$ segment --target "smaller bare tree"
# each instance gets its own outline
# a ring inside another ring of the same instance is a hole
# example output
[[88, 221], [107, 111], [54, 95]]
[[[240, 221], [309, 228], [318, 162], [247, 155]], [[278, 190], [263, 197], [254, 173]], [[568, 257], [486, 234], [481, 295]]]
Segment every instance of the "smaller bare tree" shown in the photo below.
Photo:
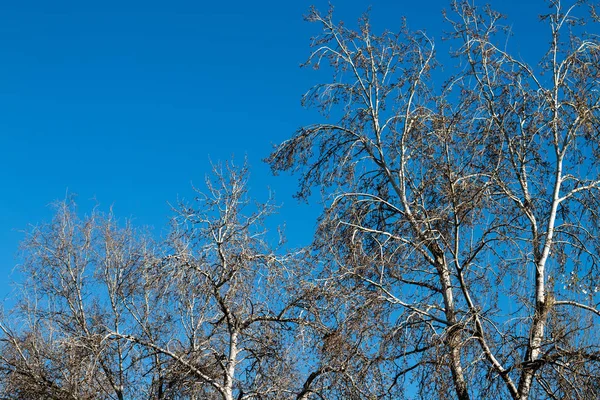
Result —
[[[156, 334], [150, 314], [140, 319], [137, 334], [114, 329], [112, 337], [125, 339], [148, 352], [166, 356], [191, 378], [188, 383], [198, 398], [214, 398], [226, 400], [260, 398], [284, 398], [289, 395], [299, 372], [292, 361], [293, 334], [292, 325], [299, 323], [297, 307], [290, 290], [300, 271], [298, 253], [279, 255], [277, 249], [271, 247], [265, 239], [266, 229], [263, 219], [275, 210], [270, 201], [263, 203], [252, 202], [247, 193], [247, 167], [239, 169], [217, 166], [211, 179], [206, 179], [207, 192], [198, 191], [195, 205], [180, 204], [172, 224], [172, 230], [166, 242], [165, 254], [152, 267], [152, 291], [158, 300], [161, 315], [170, 315], [162, 334]], [[129, 296], [130, 310], [147, 310], [146, 295], [138, 305]]]
[[160, 246], [127, 224], [123, 227], [110, 215], [104, 216], [97, 212], [83, 219], [79, 218], [72, 200], [59, 203], [54, 221], [34, 228], [23, 244], [25, 259], [19, 271], [26, 279], [17, 306], [1, 323], [0, 390], [9, 399], [116, 399], [135, 398], [160, 399], [270, 399], [293, 398], [301, 390], [304, 371], [296, 361], [300, 358], [295, 338], [298, 323], [302, 321], [300, 281], [307, 268], [302, 262], [303, 252], [284, 253], [267, 242], [264, 219], [275, 210], [270, 200], [265, 203], [252, 202], [247, 193], [247, 168], [215, 167], [214, 176], [207, 180], [207, 193], [198, 192], [194, 206], [178, 204], [170, 233]]
[[0, 387], [8, 398], [26, 399], [37, 398], [64, 399], [123, 399], [131, 397], [144, 380], [138, 372], [135, 350], [126, 340], [105, 340], [108, 327], [119, 329], [127, 321], [116, 295], [117, 289], [124, 275], [141, 268], [152, 245], [143, 236], [135, 234], [130, 226], [119, 228], [111, 215], [105, 217], [96, 212], [83, 219], [78, 218], [73, 200], [69, 200], [56, 204], [56, 214], [52, 222], [35, 227], [23, 243], [24, 261], [18, 269], [24, 278], [15, 308], [0, 325], [2, 336], [2, 351], [0, 357], [0, 368], [4, 374]]

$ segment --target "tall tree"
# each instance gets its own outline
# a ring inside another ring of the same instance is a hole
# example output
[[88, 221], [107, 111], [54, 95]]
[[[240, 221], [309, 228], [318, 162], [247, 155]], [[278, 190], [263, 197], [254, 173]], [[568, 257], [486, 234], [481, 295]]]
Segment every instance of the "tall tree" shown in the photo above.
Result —
[[[321, 398], [341, 398], [339, 389], [357, 394], [345, 398], [399, 398], [411, 386], [425, 398], [533, 398], [588, 399], [600, 396], [600, 339], [598, 332], [600, 293], [598, 208], [600, 201], [600, 42], [596, 37], [598, 18], [592, 5], [582, 0], [571, 4], [551, 0], [549, 13], [541, 17], [549, 29], [549, 48], [539, 64], [532, 65], [505, 50], [507, 35], [502, 16], [488, 7], [479, 9], [466, 2], [455, 2], [446, 14], [454, 59], [459, 66], [443, 85], [433, 39], [422, 32], [411, 32], [405, 25], [398, 33], [373, 34], [367, 16], [361, 18], [358, 31], [334, 22], [332, 12], [323, 15], [313, 8], [307, 19], [322, 26], [322, 34], [314, 39], [307, 65], [330, 69], [333, 80], [313, 87], [304, 97], [304, 104], [318, 108], [333, 121], [306, 126], [275, 149], [269, 160], [275, 172], [290, 170], [300, 172], [300, 196], [307, 198], [312, 187], [320, 187], [330, 198], [321, 220], [314, 247], [321, 264], [319, 273], [329, 295], [320, 312], [338, 308], [345, 316], [324, 324], [340, 333], [338, 323], [359, 314], [377, 323], [367, 337], [353, 329], [337, 338], [343, 343], [321, 354], [321, 365], [308, 387]], [[346, 366], [339, 356], [349, 357], [345, 347], [362, 354], [362, 361]], [[329, 384], [334, 374], [344, 389]]]

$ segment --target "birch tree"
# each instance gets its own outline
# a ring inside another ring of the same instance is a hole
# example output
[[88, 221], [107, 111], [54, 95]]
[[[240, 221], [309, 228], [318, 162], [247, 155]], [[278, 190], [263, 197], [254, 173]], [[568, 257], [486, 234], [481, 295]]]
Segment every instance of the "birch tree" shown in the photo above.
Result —
[[[274, 171], [296, 171], [299, 175], [299, 197], [308, 198], [312, 188], [320, 187], [327, 199], [313, 249], [320, 260], [319, 278], [330, 292], [339, 288], [340, 295], [326, 305], [347, 304], [350, 296], [369, 306], [355, 310], [378, 322], [368, 340], [359, 340], [351, 334], [341, 339], [370, 357], [362, 376], [379, 376], [380, 384], [364, 388], [355, 398], [400, 398], [414, 390], [423, 398], [529, 398], [592, 399], [600, 394], [599, 306], [600, 298], [598, 205], [600, 197], [599, 107], [600, 103], [600, 43], [597, 38], [598, 18], [591, 4], [583, 1], [569, 3], [553, 0], [541, 18], [550, 46], [537, 65], [510, 53], [504, 43], [522, 39], [508, 37], [503, 16], [488, 7], [479, 9], [467, 2], [455, 2], [445, 15], [455, 68], [439, 68], [434, 39], [422, 31], [412, 32], [405, 25], [396, 33], [373, 34], [367, 15], [360, 20], [357, 31], [335, 22], [332, 12], [323, 15], [313, 8], [307, 19], [323, 28], [305, 65], [332, 71], [332, 81], [316, 85], [305, 94], [303, 104], [319, 109], [329, 120], [300, 128], [294, 136], [277, 147], [269, 159]], [[329, 374], [317, 374], [310, 383], [316, 391], [305, 398], [342, 398], [326, 382]], [[339, 376], [350, 373], [338, 361], [322, 356], [323, 369]]]

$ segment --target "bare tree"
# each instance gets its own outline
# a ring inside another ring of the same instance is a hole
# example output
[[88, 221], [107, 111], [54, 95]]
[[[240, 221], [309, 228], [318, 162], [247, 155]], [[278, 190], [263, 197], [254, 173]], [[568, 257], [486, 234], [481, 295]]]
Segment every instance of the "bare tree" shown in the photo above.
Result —
[[136, 236], [130, 226], [119, 228], [111, 215], [104, 217], [97, 213], [83, 219], [78, 218], [73, 201], [67, 200], [56, 205], [56, 216], [52, 222], [35, 227], [23, 243], [24, 261], [18, 271], [24, 278], [16, 307], [0, 326], [2, 333], [2, 353], [0, 357], [0, 368], [4, 375], [0, 387], [7, 398], [31, 399], [36, 398], [61, 399], [129, 399], [144, 383], [138, 371], [135, 351], [126, 340], [106, 341], [107, 327], [118, 329], [127, 322], [116, 293], [125, 275], [140, 268], [145, 260], [149, 242], [141, 236]]
[[278, 399], [295, 397], [301, 386], [302, 371], [294, 335], [301, 316], [295, 283], [301, 280], [306, 267], [300, 263], [304, 252], [285, 253], [270, 245], [265, 236], [264, 218], [276, 209], [271, 203], [255, 203], [247, 196], [247, 168], [215, 167], [215, 176], [207, 181], [207, 193], [198, 192], [195, 206], [179, 205], [168, 236], [160, 246], [128, 224], [119, 224], [113, 216], [94, 212], [90, 217], [78, 218], [73, 201], [59, 202], [54, 220], [33, 229], [23, 244], [25, 260], [19, 270], [25, 280], [17, 307], [1, 322], [0, 390], [6, 398], [21, 399], [235, 399]]
[[[207, 193], [197, 192], [196, 205], [179, 204], [172, 232], [167, 241], [166, 255], [154, 266], [157, 283], [163, 310], [160, 314], [172, 316], [166, 333], [156, 336], [151, 323], [140, 319], [139, 334], [129, 334], [123, 331], [113, 331], [112, 336], [125, 339], [152, 353], [166, 355], [182, 370], [192, 377], [198, 393], [196, 398], [229, 400], [238, 399], [277, 399], [290, 397], [299, 373], [293, 363], [294, 355], [289, 351], [294, 347], [292, 327], [299, 322], [297, 309], [289, 288], [301, 271], [298, 253], [280, 255], [265, 239], [264, 218], [275, 209], [269, 202], [263, 204], [250, 201], [246, 189], [247, 170], [216, 166], [214, 179], [207, 179]], [[132, 304], [131, 308], [147, 308], [143, 305]]]
[[[599, 126], [600, 88], [600, 41], [585, 29], [597, 29], [597, 17], [592, 6], [582, 1], [568, 5], [552, 0], [550, 14], [541, 17], [549, 31], [549, 49], [538, 65], [531, 65], [506, 51], [507, 32], [502, 25], [503, 16], [489, 8], [479, 9], [466, 2], [455, 2], [446, 15], [456, 68], [442, 86], [433, 40], [423, 32], [412, 32], [404, 26], [398, 33], [373, 34], [367, 17], [363, 17], [356, 32], [313, 9], [307, 19], [322, 26], [322, 34], [313, 40], [313, 51], [306, 64], [317, 68], [327, 66], [333, 73], [333, 81], [315, 86], [304, 97], [304, 104], [316, 107], [335, 121], [302, 127], [291, 139], [279, 145], [269, 160], [275, 171], [293, 170], [301, 173], [299, 195], [306, 198], [316, 185], [331, 199], [322, 215], [314, 249], [321, 263], [319, 279], [331, 295], [315, 314], [332, 311], [337, 305], [348, 319], [356, 312], [377, 324], [364, 340], [360, 329], [338, 337], [343, 342], [320, 355], [321, 366], [307, 383], [304, 398], [343, 398], [340, 391], [329, 383], [334, 374], [352, 395], [344, 398], [399, 398], [411, 388], [425, 398], [538, 398], [589, 399], [599, 397], [600, 353], [598, 332], [600, 292], [598, 215], [600, 175]], [[345, 367], [348, 346], [363, 354], [364, 362]], [[329, 329], [337, 329], [339, 320], [323, 322]]]

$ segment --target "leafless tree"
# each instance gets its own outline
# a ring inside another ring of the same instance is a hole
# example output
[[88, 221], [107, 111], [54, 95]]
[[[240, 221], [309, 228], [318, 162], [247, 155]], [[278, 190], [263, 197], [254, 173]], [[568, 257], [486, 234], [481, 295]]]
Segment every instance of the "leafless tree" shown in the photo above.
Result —
[[[248, 197], [246, 188], [247, 170], [216, 166], [214, 179], [207, 180], [207, 193], [197, 192], [196, 205], [179, 204], [165, 254], [154, 266], [156, 281], [162, 318], [167, 314], [172, 320], [167, 323], [168, 330], [156, 335], [152, 312], [139, 319], [138, 334], [115, 330], [111, 336], [125, 339], [148, 352], [166, 356], [192, 379], [195, 398], [232, 400], [237, 399], [279, 399], [288, 397], [292, 394], [300, 373], [294, 363], [293, 327], [299, 322], [299, 311], [289, 289], [302, 270], [299, 261], [301, 253], [280, 255], [265, 239], [264, 218], [274, 210], [271, 203], [255, 203]], [[146, 309], [146, 298], [138, 305], [129, 295], [130, 309]]]
[[550, 13], [541, 17], [549, 33], [549, 49], [538, 65], [532, 65], [507, 51], [503, 16], [489, 8], [479, 9], [466, 2], [455, 2], [446, 14], [455, 71], [443, 84], [432, 38], [404, 27], [397, 33], [373, 34], [367, 17], [362, 18], [356, 31], [334, 21], [331, 11], [324, 15], [313, 9], [307, 19], [322, 26], [322, 34], [315, 38], [307, 65], [330, 68], [333, 81], [315, 86], [304, 95], [304, 105], [316, 107], [333, 121], [307, 126], [276, 148], [269, 160], [275, 172], [289, 170], [300, 172], [300, 196], [307, 198], [312, 187], [320, 187], [329, 199], [314, 243], [321, 289], [314, 287], [316, 315], [336, 311], [343, 317], [323, 321], [323, 327], [338, 333], [344, 322], [363, 319], [374, 324], [371, 331], [351, 326], [335, 339], [339, 342], [320, 353], [316, 369], [305, 387], [304, 398], [399, 398], [413, 390], [423, 398], [533, 398], [590, 399], [600, 396], [599, 302], [600, 298], [598, 205], [600, 180], [600, 42], [596, 36], [598, 19], [593, 7], [583, 0], [570, 4], [551, 0]]
[[297, 306], [295, 282], [302, 279], [301, 252], [285, 254], [270, 246], [265, 238], [264, 218], [275, 209], [271, 203], [251, 202], [246, 189], [247, 170], [218, 166], [214, 179], [207, 180], [208, 193], [198, 192], [195, 206], [179, 205], [168, 238], [160, 246], [127, 224], [123, 227], [112, 217], [95, 212], [90, 217], [79, 219], [72, 201], [59, 202], [55, 219], [32, 230], [23, 245], [25, 260], [19, 270], [25, 279], [18, 305], [1, 323], [0, 388], [7, 399], [114, 399], [137, 398], [160, 399], [278, 399], [295, 397], [301, 386], [302, 372], [294, 336], [301, 312]]
[[125, 276], [134, 270], [140, 269], [145, 261], [150, 244], [143, 236], [136, 236], [130, 226], [118, 227], [112, 216], [104, 217], [96, 212], [84, 219], [77, 218], [74, 202], [68, 200], [57, 204], [55, 218], [51, 223], [38, 226], [29, 233], [23, 245], [24, 261], [18, 270], [24, 279], [15, 308], [0, 325], [2, 333], [2, 352], [0, 356], [0, 368], [3, 374], [0, 387], [7, 398], [28, 399], [40, 398], [57, 399], [118, 399], [131, 398], [145, 383], [137, 369], [136, 350], [125, 340], [105, 340], [107, 328], [120, 329], [128, 323], [117, 295]]

